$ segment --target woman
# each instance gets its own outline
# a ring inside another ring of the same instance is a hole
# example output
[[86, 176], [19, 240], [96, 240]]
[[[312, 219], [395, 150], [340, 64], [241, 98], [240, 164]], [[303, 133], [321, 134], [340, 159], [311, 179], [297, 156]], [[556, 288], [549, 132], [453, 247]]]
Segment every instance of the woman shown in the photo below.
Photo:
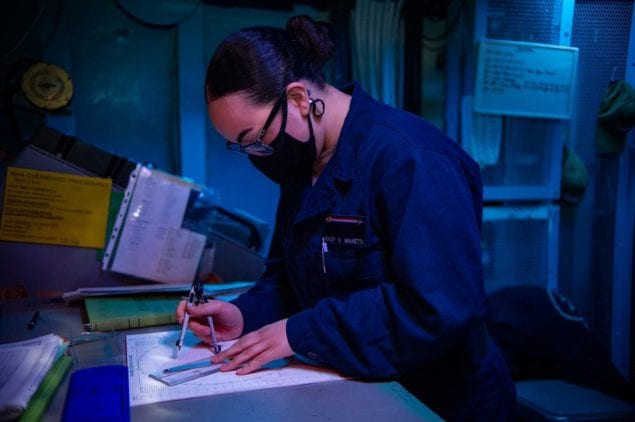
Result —
[[[219, 340], [241, 339], [214, 358], [215, 363], [227, 360], [221, 369], [247, 375], [273, 360], [297, 354], [334, 368], [346, 375], [368, 379], [397, 379], [443, 418], [451, 420], [513, 420], [516, 393], [500, 353], [488, 338], [483, 321], [486, 310], [480, 252], [482, 189], [478, 165], [453, 142], [421, 118], [376, 102], [355, 83], [341, 91], [325, 82], [320, 70], [335, 50], [327, 26], [302, 15], [289, 19], [286, 30], [268, 27], [247, 28], [227, 37], [215, 51], [207, 70], [205, 91], [210, 119], [231, 150], [243, 152], [257, 169], [281, 186], [275, 228], [264, 274], [252, 289], [230, 303], [215, 300], [205, 305], [189, 308], [191, 330], [206, 342], [211, 334], [203, 316], [213, 315]], [[185, 302], [176, 310], [180, 322], [184, 318]]]

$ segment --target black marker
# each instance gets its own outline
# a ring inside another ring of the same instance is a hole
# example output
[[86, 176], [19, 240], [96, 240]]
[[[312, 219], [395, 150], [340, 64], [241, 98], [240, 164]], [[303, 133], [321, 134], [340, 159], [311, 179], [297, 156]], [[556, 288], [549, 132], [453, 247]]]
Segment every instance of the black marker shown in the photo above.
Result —
[[32, 317], [27, 326], [28, 329], [32, 329], [36, 324], [38, 320], [40, 312], [39, 311], [35, 311]]

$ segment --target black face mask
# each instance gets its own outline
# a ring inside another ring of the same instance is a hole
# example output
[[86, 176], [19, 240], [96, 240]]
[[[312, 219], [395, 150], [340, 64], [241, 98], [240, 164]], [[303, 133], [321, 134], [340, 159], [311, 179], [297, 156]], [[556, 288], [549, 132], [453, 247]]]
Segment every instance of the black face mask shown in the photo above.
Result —
[[273, 149], [273, 154], [266, 156], [249, 155], [249, 159], [255, 167], [274, 182], [280, 184], [299, 177], [305, 177], [311, 174], [314, 162], [316, 158], [316, 151], [315, 140], [310, 116], [309, 114], [308, 121], [310, 136], [307, 142], [300, 141], [286, 133], [287, 105], [286, 107], [286, 100], [283, 104], [283, 119], [280, 131], [274, 140], [269, 144]]

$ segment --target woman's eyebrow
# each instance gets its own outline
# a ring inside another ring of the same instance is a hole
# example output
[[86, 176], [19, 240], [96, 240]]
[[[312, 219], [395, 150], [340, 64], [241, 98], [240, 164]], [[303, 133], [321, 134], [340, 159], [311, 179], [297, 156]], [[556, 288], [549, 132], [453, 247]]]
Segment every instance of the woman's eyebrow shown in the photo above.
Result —
[[241, 144], [242, 144], [242, 141], [245, 135], [251, 131], [251, 129], [245, 129], [239, 134], [236, 140], [236, 143]]

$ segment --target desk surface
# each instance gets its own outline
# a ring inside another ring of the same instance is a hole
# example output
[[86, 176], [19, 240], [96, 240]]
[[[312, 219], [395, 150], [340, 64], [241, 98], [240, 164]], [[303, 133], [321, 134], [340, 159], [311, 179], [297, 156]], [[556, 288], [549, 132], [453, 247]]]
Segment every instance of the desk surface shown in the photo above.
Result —
[[[131, 407], [132, 421], [141, 420], [180, 420], [186, 417], [206, 419], [220, 417], [233, 421], [331, 421], [384, 420], [407, 421], [437, 421], [442, 420], [396, 382], [373, 383], [347, 380], [219, 395], [186, 400], [182, 400]], [[0, 343], [23, 340], [42, 335], [52, 333], [71, 338], [78, 336], [83, 330], [80, 305], [69, 306], [62, 303], [46, 303], [40, 300], [16, 300], [0, 302]], [[68, 375], [57, 392], [43, 420], [48, 421], [59, 421], [64, 405], [68, 384]], [[29, 331], [26, 327], [35, 309], [41, 311], [37, 325]], [[144, 329], [119, 332], [120, 345], [124, 344], [126, 334], [148, 331]]]

